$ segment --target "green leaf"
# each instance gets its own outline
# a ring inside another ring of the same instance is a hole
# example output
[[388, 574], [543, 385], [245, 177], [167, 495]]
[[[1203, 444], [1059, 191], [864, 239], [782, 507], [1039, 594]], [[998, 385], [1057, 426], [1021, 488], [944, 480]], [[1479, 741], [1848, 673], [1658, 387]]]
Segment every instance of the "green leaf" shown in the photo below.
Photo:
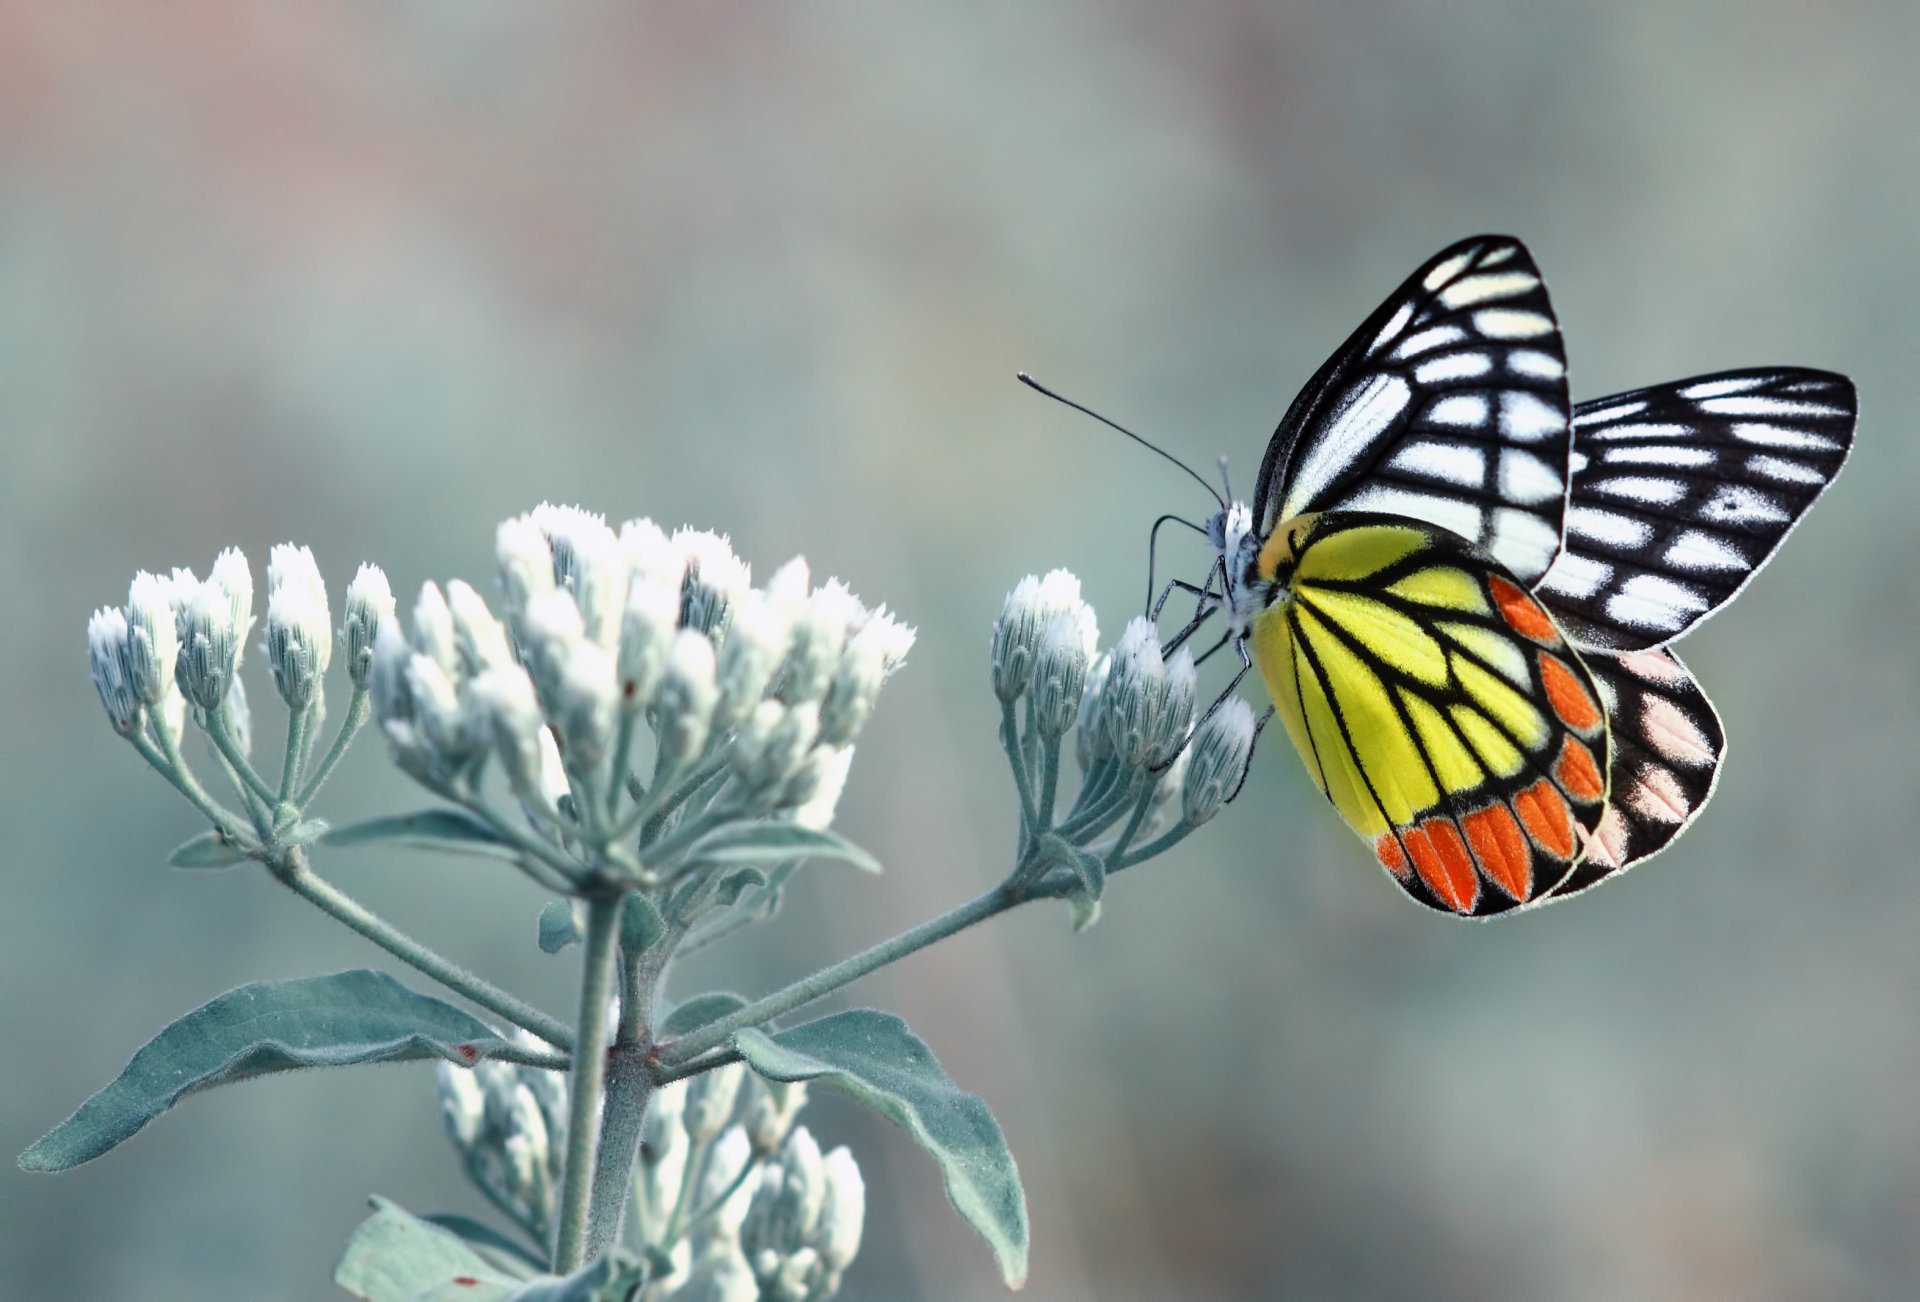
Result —
[[499, 1270], [519, 1278], [531, 1278], [546, 1272], [547, 1262], [522, 1243], [482, 1222], [458, 1213], [423, 1214], [420, 1219], [435, 1227], [454, 1233]]
[[372, 1302], [425, 1302], [429, 1299], [458, 1297], [483, 1302], [505, 1302], [523, 1282], [499, 1271], [456, 1235], [416, 1217], [378, 1196], [372, 1200], [377, 1211], [352, 1234], [334, 1275], [334, 1282], [354, 1296]]
[[637, 955], [649, 949], [666, 931], [667, 924], [658, 907], [647, 895], [634, 890], [626, 895], [621, 918], [620, 942], [623, 948], [629, 955]]
[[747, 1001], [739, 995], [726, 992], [711, 992], [692, 997], [676, 1007], [661, 1021], [657, 1030], [658, 1038], [667, 1039], [679, 1037], [731, 1014], [747, 1006]]
[[573, 900], [556, 899], [543, 906], [538, 919], [538, 946], [544, 953], [553, 954], [584, 938]]
[[628, 1302], [647, 1281], [647, 1269], [638, 1262], [616, 1263], [612, 1257], [603, 1257], [564, 1279], [548, 1276], [528, 1282], [510, 1294], [504, 1302]]
[[341, 848], [391, 841], [455, 853], [475, 853], [516, 859], [519, 853], [483, 820], [459, 810], [436, 808], [408, 814], [378, 818], [328, 830], [321, 838], [322, 843], [332, 847]]
[[198, 869], [225, 868], [247, 861], [250, 856], [219, 832], [210, 830], [190, 839], [171, 852], [167, 861], [173, 867]]
[[714, 903], [720, 908], [731, 908], [747, 889], [765, 887], [769, 880], [766, 873], [752, 865], [733, 870], [720, 880], [714, 896]]
[[356, 970], [315, 978], [249, 984], [222, 995], [172, 1023], [138, 1051], [120, 1075], [21, 1156], [18, 1163], [25, 1171], [62, 1171], [104, 1154], [190, 1093], [289, 1069], [438, 1058], [469, 1066], [506, 1045], [493, 1028], [446, 1001], [413, 992], [382, 971]]
[[1021, 1288], [1026, 1277], [1029, 1234], [1026, 1204], [1015, 1163], [1001, 1130], [984, 1101], [955, 1087], [926, 1046], [899, 1017], [869, 1009], [855, 1009], [772, 1034], [750, 1029], [739, 1032], [732, 1042], [755, 1072], [775, 1081], [820, 1081], [841, 1089], [909, 1131], [940, 1165], [949, 1197], [960, 1214], [988, 1241], [1010, 1288]]
[[701, 864], [759, 864], [793, 859], [818, 858], [837, 859], [874, 874], [881, 873], [881, 865], [867, 851], [834, 833], [782, 822], [758, 821], [726, 825], [697, 840], [685, 853], [685, 862]]

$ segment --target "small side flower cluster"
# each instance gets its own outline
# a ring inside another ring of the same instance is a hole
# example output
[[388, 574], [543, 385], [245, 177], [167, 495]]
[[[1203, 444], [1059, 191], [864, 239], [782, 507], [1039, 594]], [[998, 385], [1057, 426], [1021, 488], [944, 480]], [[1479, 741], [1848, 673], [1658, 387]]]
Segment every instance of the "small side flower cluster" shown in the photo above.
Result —
[[[648, 519], [631, 520], [619, 529], [580, 509], [545, 505], [501, 525], [495, 542], [505, 619], [496, 618], [479, 592], [463, 582], [424, 586], [413, 608], [410, 634], [388, 623], [374, 645], [372, 681], [376, 713], [399, 766], [427, 787], [462, 804], [476, 805], [488, 763], [496, 761], [536, 832], [554, 847], [637, 872], [637, 861], [620, 843], [635, 836], [651, 873], [693, 833], [727, 820], [775, 818], [822, 830], [831, 819], [860, 732], [884, 682], [910, 650], [915, 632], [882, 609], [870, 611], [838, 580], [811, 587], [806, 562], [795, 557], [758, 588], [720, 535], [685, 528], [669, 535]], [[631, 767], [640, 726], [652, 732], [651, 779], [643, 783]]]
[[[766, 1082], [736, 1064], [661, 1089], [652, 1100], [631, 1204], [645, 1235], [641, 1247], [655, 1272], [642, 1296], [649, 1302], [820, 1302], [835, 1295], [860, 1246], [865, 1212], [864, 1182], [850, 1151], [843, 1146], [823, 1155], [808, 1128], [794, 1124], [807, 1099], [805, 1086]], [[437, 1077], [444, 1124], [473, 1181], [543, 1248], [550, 1246], [555, 1220], [560, 1157], [566, 1146], [567, 1104], [561, 1078], [540, 1068], [484, 1062], [471, 1070], [442, 1063]]]
[[[1097, 624], [1073, 574], [1058, 569], [1043, 577], [1027, 576], [1009, 595], [993, 631], [990, 649], [991, 679], [1003, 712], [1002, 734], [1023, 806], [1022, 848], [1015, 879], [1041, 884], [1070, 878], [1083, 921], [1090, 920], [1106, 875], [1160, 853], [1206, 822], [1236, 793], [1250, 759], [1257, 727], [1250, 706], [1231, 696], [1195, 719], [1199, 680], [1193, 657], [1184, 647], [1168, 659], [1150, 619], [1134, 618], [1111, 649], [1097, 655]], [[1075, 802], [1058, 818], [1061, 749], [1070, 730], [1081, 778]]]

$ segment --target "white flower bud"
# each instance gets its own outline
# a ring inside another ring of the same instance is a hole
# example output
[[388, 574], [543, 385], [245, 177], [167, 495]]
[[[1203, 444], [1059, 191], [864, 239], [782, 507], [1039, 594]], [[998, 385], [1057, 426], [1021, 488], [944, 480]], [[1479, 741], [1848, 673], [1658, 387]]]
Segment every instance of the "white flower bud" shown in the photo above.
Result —
[[856, 737], [869, 717], [883, 682], [902, 664], [915, 639], [915, 630], [882, 610], [874, 612], [848, 641], [822, 703], [821, 741], [830, 745], [845, 745]]
[[250, 756], [252, 748], [251, 711], [244, 681], [236, 676], [225, 701], [231, 735], [236, 747], [243, 756]]
[[128, 663], [134, 692], [148, 706], [158, 705], [173, 688], [179, 649], [179, 639], [173, 592], [175, 586], [170, 579], [142, 571], [131, 582], [125, 615], [129, 630]]
[[1098, 634], [1092, 609], [1082, 600], [1078, 578], [1070, 572], [1059, 568], [1040, 578], [1030, 575], [1020, 581], [1006, 599], [1000, 619], [995, 624], [990, 649], [993, 687], [1002, 702], [1014, 702], [1028, 690], [1042, 638], [1056, 616], [1069, 615], [1080, 632], [1086, 658], [1092, 659]]
[[452, 580], [446, 588], [446, 600], [453, 626], [453, 638], [461, 671], [469, 678], [493, 668], [512, 665], [515, 661], [505, 627], [494, 617], [482, 596], [463, 580]]
[[699, 1207], [707, 1207], [731, 1189], [733, 1193], [713, 1215], [716, 1237], [728, 1240], [737, 1239], [741, 1222], [746, 1214], [753, 1195], [753, 1183], [750, 1178], [736, 1188], [735, 1183], [753, 1157], [752, 1145], [743, 1126], [735, 1124], [728, 1127], [711, 1150], [697, 1190]]
[[632, 712], [646, 708], [665, 669], [676, 630], [680, 607], [679, 588], [636, 575], [628, 591], [620, 638], [618, 667], [622, 709]]
[[273, 549], [269, 568], [270, 582], [267, 615], [266, 650], [277, 691], [292, 710], [304, 710], [313, 700], [331, 659], [333, 636], [324, 590], [309, 550], [281, 544]]
[[796, 1126], [781, 1147], [779, 1159], [783, 1177], [774, 1215], [775, 1231], [781, 1243], [796, 1247], [809, 1241], [817, 1228], [827, 1193], [823, 1158], [817, 1143], [806, 1126]]
[[356, 689], [366, 687], [372, 660], [372, 650], [382, 628], [394, 624], [396, 603], [384, 572], [374, 564], [362, 564], [347, 589], [343, 623], [337, 635], [346, 657], [349, 677]]
[[142, 701], [135, 688], [129, 660], [129, 626], [124, 612], [117, 608], [103, 608], [93, 612], [87, 630], [90, 674], [114, 730], [127, 738], [132, 736], [140, 724]]
[[1050, 740], [1062, 737], [1073, 724], [1079, 709], [1087, 678], [1088, 660], [1078, 622], [1072, 615], [1063, 613], [1055, 616], [1041, 637], [1031, 677], [1035, 725], [1041, 736]]
[[236, 548], [228, 548], [218, 555], [207, 581], [224, 594], [228, 603], [228, 624], [233, 631], [236, 667], [252, 627], [253, 586], [249, 566], [244, 554]]
[[415, 651], [433, 660], [451, 682], [462, 675], [452, 613], [443, 592], [437, 584], [428, 581], [422, 585], [412, 613], [411, 640]]
[[633, 584], [649, 583], [669, 587], [678, 596], [685, 574], [685, 561], [675, 550], [665, 532], [650, 519], [640, 518], [624, 522], [619, 533], [619, 543], [628, 563]]
[[661, 753], [674, 764], [689, 761], [703, 749], [709, 734], [710, 721], [718, 695], [715, 679], [715, 656], [712, 643], [704, 635], [686, 628], [678, 631], [670, 647], [666, 669], [654, 694], [650, 714]]
[[576, 773], [589, 773], [596, 769], [607, 755], [617, 721], [618, 691], [615, 660], [610, 652], [593, 641], [583, 640], [574, 645], [560, 673], [555, 694], [553, 717], [564, 744], [563, 755]]
[[406, 662], [406, 679], [418, 733], [449, 767], [453, 767], [473, 749], [457, 690], [436, 659], [424, 653], [417, 652]]
[[672, 1302], [761, 1302], [762, 1292], [750, 1266], [737, 1251], [715, 1249], [694, 1264], [686, 1281], [671, 1294]]
[[674, 533], [670, 541], [674, 552], [685, 563], [681, 622], [685, 627], [706, 633], [718, 640], [725, 630], [728, 614], [732, 606], [751, 585], [749, 567], [734, 554], [727, 537], [710, 532], [683, 528]]
[[502, 587], [506, 595], [507, 609], [516, 628], [533, 600], [556, 588], [554, 555], [546, 534], [530, 515], [522, 515], [503, 522], [496, 531], [495, 555]]
[[472, 1148], [479, 1137], [485, 1113], [485, 1096], [471, 1069], [456, 1067], [452, 1063], [442, 1062], [437, 1065], [436, 1084], [444, 1122], [450, 1138], [463, 1152]]
[[797, 620], [805, 611], [810, 590], [810, 574], [808, 565], [803, 557], [795, 556], [780, 566], [766, 582], [764, 590], [770, 601], [787, 616], [789, 622]]
[[1250, 757], [1256, 729], [1253, 710], [1242, 698], [1234, 697], [1212, 713], [1196, 732], [1189, 747], [1191, 758], [1182, 791], [1183, 821], [1196, 827], [1212, 818], [1241, 783]]
[[778, 793], [800, 769], [819, 734], [820, 707], [808, 701], [788, 708], [769, 700], [758, 706], [729, 753], [729, 760], [743, 789], [752, 800], [763, 801], [772, 793]]
[[865, 1198], [864, 1181], [849, 1148], [841, 1145], [824, 1158], [826, 1192], [816, 1236], [819, 1253], [831, 1272], [844, 1271], [858, 1254], [864, 1224]]
[[202, 710], [216, 710], [228, 693], [239, 664], [241, 630], [236, 624], [231, 590], [210, 578], [197, 588], [182, 618], [179, 629], [181, 646], [176, 668], [177, 681], [188, 698]]
[[851, 633], [869, 619], [867, 610], [841, 581], [832, 578], [810, 594], [804, 613], [795, 621], [785, 663], [776, 678], [775, 695], [789, 703], [821, 700], [827, 691]]
[[584, 625], [573, 595], [564, 589], [557, 589], [532, 598], [523, 614], [521, 631], [523, 659], [544, 702], [552, 709], [555, 704], [560, 677], [576, 646], [584, 640]]
[[389, 616], [373, 622], [374, 643], [368, 655], [369, 667], [368, 677], [376, 718], [383, 724], [390, 722], [411, 723], [415, 714], [407, 666], [414, 653], [395, 620]]
[[1113, 749], [1106, 733], [1101, 706], [1112, 660], [1111, 654], [1101, 654], [1090, 668], [1081, 697], [1076, 722], [1075, 742], [1077, 763], [1083, 773], [1090, 771], [1095, 764], [1113, 758]]
[[814, 1275], [819, 1266], [818, 1253], [812, 1247], [802, 1247], [782, 1261], [772, 1283], [772, 1302], [809, 1302], [816, 1294]]
[[716, 733], [735, 727], [755, 709], [784, 658], [788, 645], [790, 619], [765, 593], [750, 589], [741, 593], [733, 605], [728, 632], [718, 654], [716, 676], [719, 694], [712, 725]]
[[736, 1063], [713, 1070], [689, 1081], [683, 1124], [694, 1144], [707, 1144], [718, 1137], [730, 1119], [746, 1070], [743, 1065]]
[[1148, 762], [1155, 742], [1167, 676], [1155, 625], [1142, 616], [1132, 619], [1112, 653], [1112, 662], [1102, 694], [1101, 714], [1116, 757], [1126, 764], [1136, 768]]
[[482, 713], [493, 749], [513, 790], [524, 800], [533, 802], [541, 789], [543, 721], [530, 677], [520, 665], [508, 664], [488, 668], [472, 681], [470, 690], [475, 708]]
[[555, 581], [572, 592], [580, 609], [586, 636], [610, 652], [618, 638], [630, 571], [630, 562], [618, 538], [601, 516], [576, 507], [562, 507], [544, 503], [531, 514], [535, 522], [545, 531], [551, 548]]
[[1148, 763], [1156, 766], [1167, 764], [1185, 741], [1192, 725], [1197, 693], [1197, 669], [1190, 651], [1183, 647], [1165, 666], [1165, 674], [1158, 719]]
[[647, 1194], [646, 1206], [672, 1208], [677, 1201], [686, 1172], [689, 1146], [682, 1119], [686, 1097], [685, 1082], [675, 1082], [657, 1091], [643, 1124], [640, 1179], [644, 1182]]
[[788, 783], [780, 803], [791, 810], [791, 822], [818, 831], [825, 831], [831, 824], [849, 772], [855, 748], [850, 745], [842, 747], [818, 746], [808, 755], [805, 763]]
[[754, 1151], [763, 1156], [771, 1154], [781, 1144], [807, 1100], [806, 1086], [802, 1083], [771, 1082], [756, 1076], [749, 1080], [750, 1098], [743, 1115], [743, 1122]]
[[571, 788], [560, 752], [551, 727], [542, 726], [537, 733], [540, 756], [539, 781], [541, 791], [547, 805], [557, 809], [562, 799], [571, 795]]
[[183, 734], [186, 710], [186, 700], [177, 685], [172, 685], [159, 703], [149, 710], [149, 720], [157, 736], [177, 745]]

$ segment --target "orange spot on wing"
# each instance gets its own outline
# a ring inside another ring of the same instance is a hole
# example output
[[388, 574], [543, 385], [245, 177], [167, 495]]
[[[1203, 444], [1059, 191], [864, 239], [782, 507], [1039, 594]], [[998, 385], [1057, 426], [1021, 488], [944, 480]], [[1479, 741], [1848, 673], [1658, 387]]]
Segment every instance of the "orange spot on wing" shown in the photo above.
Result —
[[1376, 857], [1395, 877], [1404, 881], [1408, 874], [1407, 860], [1395, 835], [1390, 832], [1377, 837], [1375, 844]]
[[1570, 727], [1583, 732], [1592, 730], [1599, 725], [1601, 718], [1599, 707], [1591, 694], [1567, 665], [1556, 657], [1543, 652], [1538, 656], [1543, 686], [1555, 714]]
[[1404, 839], [1419, 877], [1440, 902], [1457, 913], [1471, 913], [1478, 895], [1478, 885], [1471, 857], [1457, 830], [1449, 819], [1431, 818], [1404, 832]]
[[1473, 853], [1489, 876], [1515, 901], [1524, 902], [1531, 896], [1531, 855], [1524, 836], [1511, 811], [1504, 806], [1498, 805], [1466, 815], [1461, 821]]
[[1570, 859], [1574, 848], [1572, 812], [1557, 789], [1545, 778], [1518, 792], [1512, 799], [1512, 804], [1526, 830], [1535, 843], [1550, 855], [1563, 860]]
[[1554, 770], [1555, 776], [1561, 788], [1580, 800], [1597, 801], [1604, 795], [1605, 789], [1591, 750], [1573, 737], [1566, 737]]
[[1509, 581], [1497, 575], [1490, 575], [1489, 586], [1499, 611], [1508, 625], [1523, 636], [1546, 645], [1556, 645], [1560, 639], [1557, 630], [1543, 609], [1524, 591]]

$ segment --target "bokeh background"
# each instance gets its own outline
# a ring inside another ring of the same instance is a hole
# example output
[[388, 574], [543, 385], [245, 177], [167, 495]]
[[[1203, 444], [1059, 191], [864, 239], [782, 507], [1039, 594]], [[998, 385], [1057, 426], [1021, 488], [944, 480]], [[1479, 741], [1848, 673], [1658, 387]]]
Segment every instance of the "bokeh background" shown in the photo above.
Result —
[[[1034, 1298], [1883, 1298], [1920, 1288], [1920, 875], [1914, 868], [1917, 565], [1918, 9], [1908, 0], [1694, 6], [1459, 3], [1220, 6], [0, 5], [0, 575], [12, 613], [0, 638], [0, 1032], [8, 1051], [0, 1145], [15, 1154], [106, 1079], [162, 1023], [235, 983], [375, 963], [381, 956], [252, 873], [172, 873], [161, 860], [196, 824], [104, 724], [85, 672], [83, 623], [138, 567], [205, 566], [220, 545], [310, 541], [335, 587], [372, 557], [408, 592], [423, 579], [487, 575], [493, 523], [544, 498], [720, 528], [762, 567], [798, 552], [920, 624], [922, 641], [865, 738], [840, 822], [890, 865], [878, 882], [823, 866], [772, 929], [683, 975], [751, 993], [984, 889], [1005, 866], [1013, 816], [984, 678], [987, 628], [1012, 580], [1055, 565], [1078, 571], [1111, 633], [1141, 596], [1147, 520], [1205, 500], [1167, 466], [1012, 382], [1024, 366], [1204, 465], [1226, 452], [1244, 485], [1294, 388], [1384, 293], [1433, 249], [1482, 228], [1525, 236], [1550, 277], [1580, 398], [1742, 363], [1798, 362], [1852, 373], [1864, 406], [1854, 463], [1766, 575], [1684, 647], [1725, 714], [1734, 749], [1711, 813], [1660, 863], [1576, 904], [1490, 927], [1453, 924], [1407, 905], [1318, 798], [1285, 745], [1267, 746], [1245, 799], [1203, 837], [1119, 884], [1097, 929], [1071, 936], [1064, 910], [1016, 916], [866, 981], [857, 997], [903, 1012], [1006, 1124], [1032, 1198]], [[19, 1298], [327, 1298], [334, 1255], [375, 1191], [415, 1208], [473, 1207], [443, 1142], [425, 1068], [280, 1078], [193, 1100], [108, 1159], [57, 1179], [0, 1172], [0, 1295]], [[859, 1152], [873, 1197], [851, 1299], [996, 1297], [990, 1258], [946, 1208], [932, 1167], [886, 1125], [823, 1101], [814, 1130]], [[361, 855], [322, 864], [339, 882], [455, 954], [563, 1009], [576, 960], [534, 950], [535, 888], [468, 863]], [[417, 804], [368, 743], [324, 802], [335, 819]]]

